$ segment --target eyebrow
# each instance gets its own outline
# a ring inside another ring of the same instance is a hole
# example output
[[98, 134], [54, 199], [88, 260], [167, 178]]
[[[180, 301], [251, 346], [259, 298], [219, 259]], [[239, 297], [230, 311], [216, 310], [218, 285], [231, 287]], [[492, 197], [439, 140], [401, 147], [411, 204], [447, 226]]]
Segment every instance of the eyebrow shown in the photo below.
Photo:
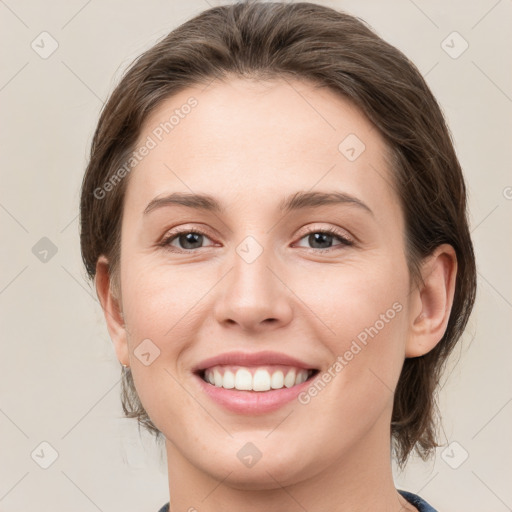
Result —
[[[374, 216], [373, 211], [362, 201], [356, 197], [343, 192], [313, 192], [299, 191], [281, 201], [278, 207], [281, 212], [286, 213], [303, 209], [317, 207], [334, 204], [345, 204], [358, 207]], [[219, 214], [225, 211], [220, 202], [212, 196], [207, 194], [179, 193], [175, 192], [163, 197], [152, 199], [144, 210], [145, 215], [156, 209], [167, 206], [174, 205], [178, 205]]]

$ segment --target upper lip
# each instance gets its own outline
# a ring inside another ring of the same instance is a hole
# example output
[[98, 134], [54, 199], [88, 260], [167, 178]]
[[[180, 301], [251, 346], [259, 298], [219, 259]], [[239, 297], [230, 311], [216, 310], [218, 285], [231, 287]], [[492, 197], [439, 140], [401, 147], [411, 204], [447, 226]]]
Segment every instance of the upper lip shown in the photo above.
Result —
[[193, 368], [193, 372], [197, 373], [214, 366], [221, 365], [256, 366], [273, 365], [283, 365], [306, 369], [315, 369], [315, 367], [303, 361], [285, 354], [271, 351], [262, 351], [257, 353], [237, 352], [229, 352], [212, 357], [202, 361]]

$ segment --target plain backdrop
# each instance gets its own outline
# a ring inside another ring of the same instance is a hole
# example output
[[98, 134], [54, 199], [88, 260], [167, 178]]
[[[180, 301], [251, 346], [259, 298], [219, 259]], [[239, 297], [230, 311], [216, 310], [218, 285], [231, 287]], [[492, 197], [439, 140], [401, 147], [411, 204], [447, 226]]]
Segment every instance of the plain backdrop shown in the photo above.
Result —
[[[0, 512], [97, 511], [154, 512], [169, 499], [165, 457], [148, 434], [139, 435], [135, 420], [123, 419], [120, 403], [120, 370], [94, 290], [86, 280], [80, 254], [78, 216], [79, 192], [90, 144], [101, 107], [131, 61], [174, 28], [209, 6], [224, 4], [210, 0], [172, 1], [70, 0], [66, 1], [0, 0], [2, 63], [0, 74], [1, 131], [0, 256], [1, 355], [0, 364]], [[464, 338], [451, 359], [438, 397], [444, 425], [436, 458], [425, 463], [413, 458], [402, 475], [395, 468], [396, 486], [419, 494], [442, 512], [512, 511], [511, 462], [512, 385], [511, 380], [512, 246], [511, 242], [512, 192], [512, 4], [511, 0], [445, 1], [405, 0], [317, 1], [365, 19], [384, 39], [401, 49], [419, 68], [441, 104], [448, 121], [468, 184], [471, 228], [477, 257], [479, 284], [477, 302]]]

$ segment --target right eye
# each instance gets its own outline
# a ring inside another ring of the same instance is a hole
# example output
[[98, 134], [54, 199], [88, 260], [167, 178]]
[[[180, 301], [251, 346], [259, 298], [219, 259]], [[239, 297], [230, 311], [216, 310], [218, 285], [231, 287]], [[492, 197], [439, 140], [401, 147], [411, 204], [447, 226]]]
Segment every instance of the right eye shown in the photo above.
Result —
[[[198, 249], [205, 238], [209, 239], [205, 233], [195, 230], [186, 229], [183, 230], [172, 232], [164, 238], [159, 245], [174, 252], [190, 252]], [[175, 241], [182, 246], [175, 249], [174, 241]]]

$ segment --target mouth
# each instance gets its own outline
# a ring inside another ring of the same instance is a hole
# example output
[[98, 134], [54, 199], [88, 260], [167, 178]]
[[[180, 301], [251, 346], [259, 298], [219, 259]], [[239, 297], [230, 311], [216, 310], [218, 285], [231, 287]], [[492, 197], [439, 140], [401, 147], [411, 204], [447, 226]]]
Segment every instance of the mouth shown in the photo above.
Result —
[[271, 351], [264, 351], [252, 353], [238, 351], [220, 354], [200, 362], [192, 370], [198, 390], [219, 407], [232, 413], [253, 416], [272, 412], [293, 402], [301, 392], [311, 385], [310, 381], [316, 378], [320, 370], [307, 362], [282, 353]]
[[207, 384], [219, 388], [229, 390], [240, 391], [265, 392], [287, 388], [292, 388], [312, 379], [319, 373], [319, 369], [308, 369], [284, 365], [249, 366], [227, 365], [216, 365], [194, 372]]

